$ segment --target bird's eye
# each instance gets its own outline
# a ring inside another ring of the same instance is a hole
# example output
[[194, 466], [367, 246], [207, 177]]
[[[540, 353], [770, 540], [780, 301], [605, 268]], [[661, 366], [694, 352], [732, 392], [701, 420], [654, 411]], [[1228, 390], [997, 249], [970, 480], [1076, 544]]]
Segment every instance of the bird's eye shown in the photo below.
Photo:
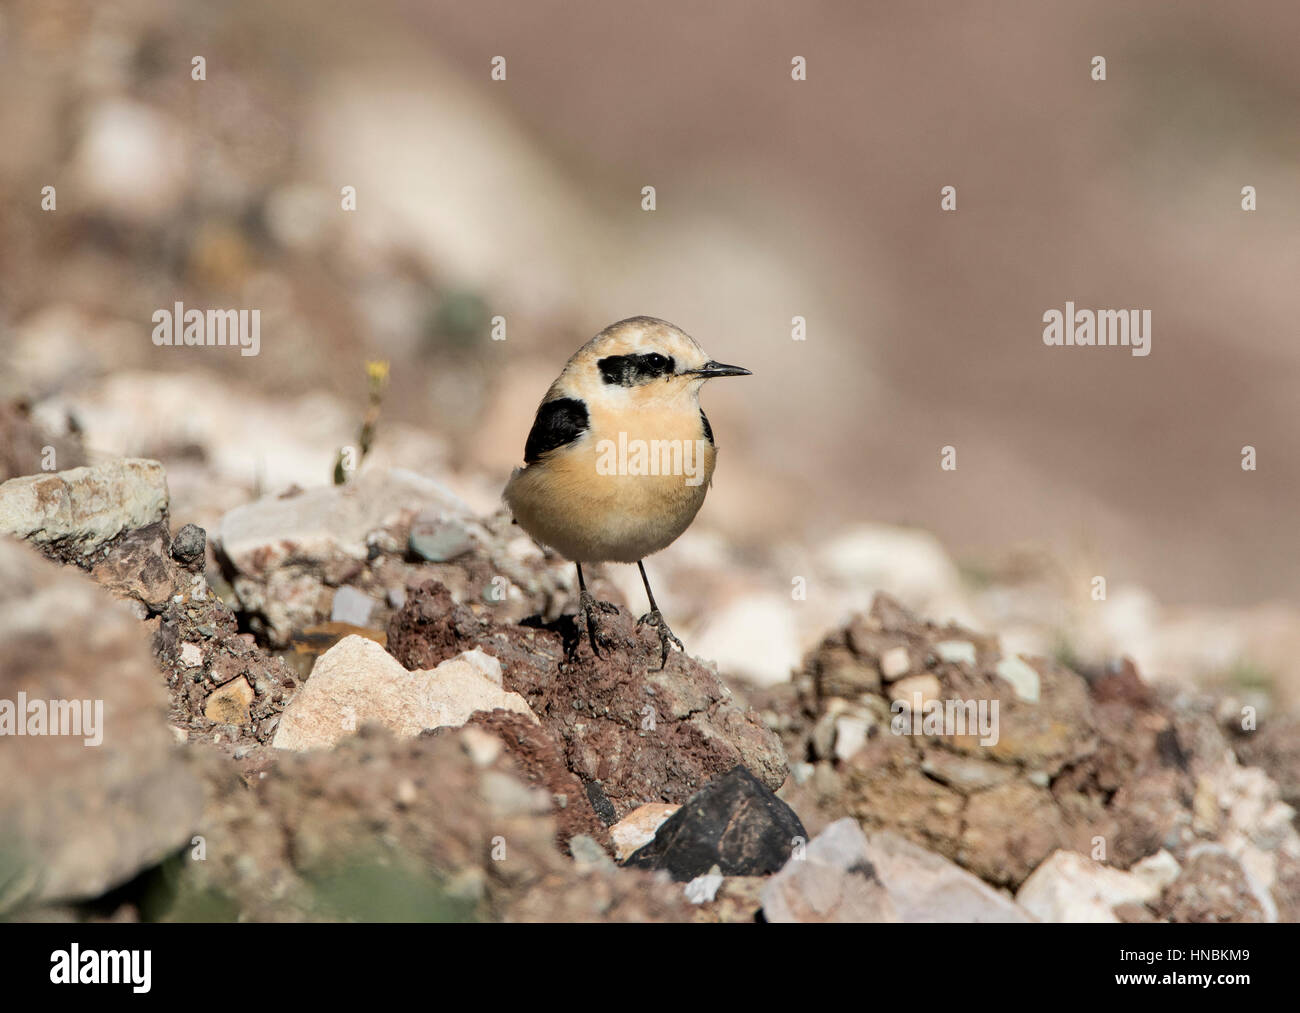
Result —
[[646, 353], [641, 356], [641, 375], [646, 378], [665, 377], [674, 371], [674, 360], [659, 353]]

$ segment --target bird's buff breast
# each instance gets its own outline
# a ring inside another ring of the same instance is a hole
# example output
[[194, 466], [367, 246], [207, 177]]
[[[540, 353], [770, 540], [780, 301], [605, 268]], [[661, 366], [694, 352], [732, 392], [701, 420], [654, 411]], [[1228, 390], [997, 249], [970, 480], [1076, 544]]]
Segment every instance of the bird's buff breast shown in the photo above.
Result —
[[695, 431], [690, 431], [688, 444], [665, 435], [653, 436], [634, 433], [611, 433], [602, 440], [589, 432], [573, 444], [519, 471], [507, 486], [505, 497], [520, 525], [538, 541], [576, 562], [634, 562], [665, 548], [685, 530], [702, 506], [715, 464], [715, 449]]

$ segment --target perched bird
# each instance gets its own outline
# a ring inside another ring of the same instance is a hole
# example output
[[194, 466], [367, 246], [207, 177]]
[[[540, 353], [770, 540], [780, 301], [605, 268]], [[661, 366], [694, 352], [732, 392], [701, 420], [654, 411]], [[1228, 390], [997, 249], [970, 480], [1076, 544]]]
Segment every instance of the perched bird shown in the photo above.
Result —
[[596, 601], [586, 588], [581, 565], [602, 562], [637, 563], [651, 609], [637, 623], [655, 626], [661, 642], [661, 669], [666, 663], [670, 643], [682, 648], [657, 607], [642, 560], [672, 543], [692, 522], [705, 498], [715, 464], [713, 433], [698, 399], [702, 385], [711, 378], [750, 375], [750, 370], [713, 361], [690, 336], [663, 320], [640, 316], [616, 322], [599, 333], [571, 357], [542, 401], [525, 445], [525, 466], [514, 471], [503, 495], [516, 520], [531, 537], [576, 563], [582, 610], [593, 652], [597, 653], [595, 612], [615, 610], [611, 604]]

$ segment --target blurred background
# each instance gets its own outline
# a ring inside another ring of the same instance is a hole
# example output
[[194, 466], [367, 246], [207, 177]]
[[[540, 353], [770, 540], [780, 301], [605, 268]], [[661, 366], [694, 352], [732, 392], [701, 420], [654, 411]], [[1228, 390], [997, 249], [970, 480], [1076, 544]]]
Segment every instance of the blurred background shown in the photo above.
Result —
[[[642, 313], [674, 321], [719, 359], [751, 367], [753, 379], [709, 386], [704, 398], [723, 456], [697, 527], [654, 562], [675, 590], [659, 596], [696, 649], [755, 682], [779, 680], [818, 637], [881, 586], [917, 607], [1000, 631], [1013, 645], [1092, 665], [1129, 653], [1150, 678], [1197, 679], [1300, 702], [1295, 437], [1300, 209], [1300, 7], [1282, 0], [1221, 5], [658, 2], [301, 3], [7, 0], [0, 9], [0, 421], [67, 448], [59, 467], [114, 453], [156, 457], [167, 466], [174, 522], [209, 525], [250, 497], [326, 482], [366, 410], [368, 360], [393, 364], [369, 467], [404, 467], [440, 476], [483, 513], [495, 510], [543, 392], [569, 354], [610, 321]], [[152, 345], [152, 313], [174, 304], [261, 310], [261, 354]], [[1152, 311], [1152, 351], [1044, 347], [1042, 313], [1065, 305]], [[10, 435], [0, 478], [38, 470]], [[635, 569], [614, 567], [609, 579], [637, 589]], [[957, 188], [957, 211], [940, 211], [941, 187]], [[957, 470], [939, 469], [943, 446], [956, 447]], [[807, 81], [791, 80], [792, 57], [807, 59]], [[1257, 448], [1258, 471], [1241, 470], [1246, 444]], [[1246, 185], [1257, 188], [1258, 211], [1240, 209]], [[506, 318], [507, 340], [491, 340], [492, 317]], [[356, 211], [341, 210], [341, 188], [355, 187]], [[791, 340], [793, 317], [807, 319], [806, 341]], [[1095, 55], [1107, 58], [1106, 81], [1090, 77]], [[656, 187], [656, 211], [641, 210], [644, 186]], [[41, 210], [45, 186], [57, 188], [57, 210]], [[1096, 575], [1108, 580], [1104, 603], [1090, 596]], [[807, 580], [807, 601], [790, 597], [794, 578]]]

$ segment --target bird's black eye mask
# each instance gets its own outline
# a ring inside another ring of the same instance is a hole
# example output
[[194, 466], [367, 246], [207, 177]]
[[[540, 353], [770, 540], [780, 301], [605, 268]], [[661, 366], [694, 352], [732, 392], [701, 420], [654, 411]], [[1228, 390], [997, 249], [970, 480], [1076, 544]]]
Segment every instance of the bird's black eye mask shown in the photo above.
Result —
[[640, 354], [607, 356], [598, 360], [597, 366], [605, 384], [631, 387], [648, 382], [657, 378], [672, 375], [677, 370], [674, 358], [657, 353], [644, 353]]

